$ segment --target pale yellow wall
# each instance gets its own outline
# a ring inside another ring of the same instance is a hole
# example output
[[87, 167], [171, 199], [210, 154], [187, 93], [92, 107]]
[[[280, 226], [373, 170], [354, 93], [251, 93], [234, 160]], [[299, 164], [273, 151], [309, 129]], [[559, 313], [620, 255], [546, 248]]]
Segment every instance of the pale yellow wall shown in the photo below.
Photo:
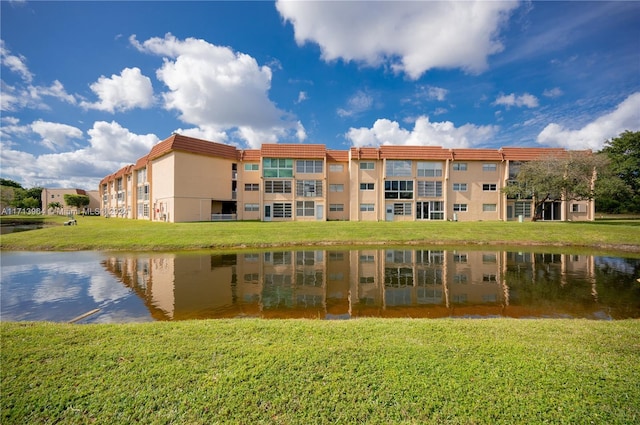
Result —
[[[384, 168], [383, 160], [350, 160], [351, 173], [350, 188], [351, 201], [350, 206], [350, 220], [357, 221], [373, 221], [384, 220], [384, 203], [382, 199], [384, 195], [384, 184], [383, 182]], [[360, 191], [360, 183], [374, 183], [374, 191]], [[359, 167], [362, 162], [370, 162], [374, 163], [374, 170], [367, 169], [363, 170]], [[374, 204], [374, 211], [360, 211], [361, 204]]]
[[[454, 214], [454, 204], [467, 204], [467, 212], [455, 212], [457, 216], [457, 221], [492, 221], [504, 219], [502, 215], [504, 207], [504, 196], [501, 191], [503, 183], [503, 171], [501, 162], [491, 161], [458, 161], [467, 163], [467, 171], [462, 171], [450, 170], [450, 179], [447, 185], [447, 192], [448, 205], [446, 206], [448, 218], [452, 218]], [[467, 192], [453, 191], [453, 183], [467, 183]], [[483, 164], [492, 163], [497, 165], [497, 171], [483, 171]], [[483, 191], [483, 184], [496, 184], [496, 191]], [[483, 204], [495, 205], [495, 211], [483, 211]]]
[[[257, 161], [247, 161], [238, 165], [238, 179], [237, 202], [237, 208], [238, 220], [259, 220], [262, 213], [261, 198], [262, 200], [263, 185], [261, 176], [262, 172], [261, 164]], [[245, 191], [245, 184], [255, 184], [259, 185], [259, 191]], [[245, 211], [245, 204], [258, 204], [258, 211]], [[257, 164], [259, 169], [246, 171], [243, 164]]]
[[150, 210], [151, 219], [155, 221], [168, 221], [173, 222], [177, 221], [174, 208], [175, 194], [175, 189], [174, 185], [175, 177], [175, 153], [172, 152], [151, 162], [151, 168], [153, 175], [151, 199], [150, 200]]
[[[340, 163], [331, 162], [327, 164], [327, 187], [325, 192], [326, 198], [326, 212], [328, 220], [348, 220], [350, 216], [350, 191], [349, 168], [348, 162]], [[343, 204], [343, 211], [339, 212], [333, 212], [329, 210], [330, 204]], [[343, 188], [343, 192], [330, 192], [329, 187], [334, 184], [342, 184]], [[342, 165], [342, 172], [334, 171], [330, 171], [330, 164], [337, 165]]]

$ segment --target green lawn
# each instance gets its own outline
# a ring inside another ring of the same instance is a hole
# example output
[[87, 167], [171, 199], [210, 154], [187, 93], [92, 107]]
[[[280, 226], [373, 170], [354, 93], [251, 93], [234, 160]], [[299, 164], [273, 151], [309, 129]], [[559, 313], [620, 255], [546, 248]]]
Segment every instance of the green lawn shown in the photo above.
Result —
[[52, 218], [59, 225], [39, 230], [3, 235], [0, 244], [3, 250], [165, 250], [192, 249], [232, 249], [248, 247], [340, 245], [405, 244], [444, 244], [457, 245], [471, 243], [513, 245], [517, 244], [586, 247], [597, 249], [620, 249], [640, 253], [640, 220], [607, 220], [592, 222], [432, 222], [242, 222], [156, 223], [145, 221], [97, 217], [78, 217], [78, 226], [61, 226], [66, 217]]
[[129, 424], [134, 423], [157, 424], [331, 424], [335, 423], [482, 424], [631, 424], [640, 422], [640, 321], [593, 322], [580, 320], [456, 320], [362, 319], [344, 322], [299, 320], [246, 320], [168, 322], [122, 325], [76, 325], [41, 323], [1, 323], [1, 412], [3, 424], [88, 423]]

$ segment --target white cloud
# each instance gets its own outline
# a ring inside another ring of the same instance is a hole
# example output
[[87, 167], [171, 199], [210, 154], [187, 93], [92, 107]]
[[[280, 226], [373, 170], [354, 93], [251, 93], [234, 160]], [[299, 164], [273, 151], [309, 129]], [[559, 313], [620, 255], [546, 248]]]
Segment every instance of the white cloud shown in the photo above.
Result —
[[90, 85], [91, 90], [98, 96], [100, 100], [94, 103], [86, 102], [81, 102], [81, 106], [88, 109], [96, 109], [113, 113], [116, 111], [126, 111], [137, 107], [142, 108], [147, 108], [153, 106], [153, 87], [150, 79], [142, 74], [138, 67], [123, 69], [120, 75], [113, 75], [109, 78], [102, 76], [94, 83]]
[[36, 86], [30, 85], [26, 86], [11, 86], [3, 82], [1, 87], [2, 95], [0, 98], [0, 109], [3, 111], [16, 111], [24, 108], [39, 109], [47, 110], [51, 109], [43, 100], [44, 96], [55, 98], [66, 103], [75, 104], [76, 100], [74, 96], [67, 93], [62, 84], [57, 79], [49, 86]]
[[33, 74], [29, 70], [25, 62], [26, 60], [22, 55], [18, 56], [11, 54], [10, 50], [6, 48], [4, 40], [0, 40], [0, 58], [3, 66], [5, 66], [15, 73], [19, 74], [23, 81], [30, 83], [33, 79]]
[[282, 17], [293, 25], [298, 46], [309, 42], [317, 43], [322, 51], [322, 58], [327, 61], [339, 59], [358, 62], [373, 66], [388, 65], [396, 72], [405, 72], [411, 79], [416, 79], [431, 68], [460, 68], [466, 71], [476, 73], [486, 69], [488, 56], [504, 50], [498, 38], [499, 32], [513, 10], [519, 6], [517, 1], [494, 2], [490, 1], [446, 2], [313, 2], [277, 1], [276, 7]]
[[463, 147], [470, 147], [488, 141], [499, 129], [495, 126], [477, 126], [469, 123], [457, 128], [451, 121], [431, 122], [427, 116], [422, 116], [416, 119], [414, 127], [411, 131], [401, 128], [398, 122], [385, 119], [377, 119], [372, 128], [351, 128], [346, 135], [353, 145], [357, 147], [368, 146], [391, 145], [436, 146], [441, 146], [446, 148]]
[[434, 99], [439, 101], [443, 101], [445, 100], [448, 93], [448, 90], [443, 88], [432, 86], [428, 86], [426, 89], [426, 93], [428, 98], [430, 99]]
[[557, 87], [553, 87], [555, 88], [544, 90], [543, 94], [545, 97], [554, 98], [562, 96], [564, 94], [562, 90]]
[[[100, 121], [95, 123], [87, 132], [89, 136], [88, 145], [82, 148], [66, 152], [36, 155], [13, 148], [13, 143], [4, 137], [6, 133], [4, 127], [0, 153], [3, 176], [18, 181], [28, 187], [40, 186], [51, 187], [75, 187], [92, 190], [96, 190], [100, 179], [127, 164], [135, 162], [138, 158], [147, 154], [151, 147], [160, 140], [153, 134], [141, 135], [135, 134], [115, 122], [106, 122]], [[27, 137], [34, 132], [31, 125], [21, 126], [15, 125], [11, 134], [17, 137]], [[52, 129], [56, 128], [55, 123], [47, 123], [41, 127]], [[70, 134], [77, 134], [74, 130], [68, 129]], [[50, 133], [40, 128], [45, 135]]]
[[525, 93], [521, 95], [517, 95], [512, 93], [508, 95], [500, 95], [493, 104], [496, 105], [503, 105], [508, 108], [512, 106], [534, 108], [539, 106], [539, 102], [537, 98], [529, 93]]
[[296, 102], [297, 104], [301, 103], [309, 98], [307, 92], [303, 91], [300, 91]]
[[348, 117], [356, 115], [368, 110], [372, 107], [374, 101], [373, 97], [369, 94], [363, 91], [359, 91], [349, 98], [347, 102], [347, 108], [340, 108], [337, 110], [337, 114], [342, 117]]
[[54, 151], [60, 148], [66, 147], [69, 140], [72, 139], [79, 139], [83, 137], [83, 131], [77, 128], [69, 125], [38, 120], [33, 122], [30, 126], [31, 130], [41, 136], [43, 145], [49, 149]]
[[240, 137], [252, 147], [259, 147], [262, 142], [277, 141], [281, 138], [295, 138], [298, 133], [298, 122], [289, 114], [277, 108], [268, 96], [271, 85], [272, 72], [268, 66], [259, 66], [254, 58], [246, 54], [235, 52], [227, 47], [213, 45], [202, 39], [189, 38], [180, 40], [168, 33], [164, 38], [152, 38], [141, 43], [132, 35], [129, 41], [140, 51], [165, 57], [163, 66], [157, 71], [157, 76], [170, 90], [162, 94], [165, 108], [179, 111], [181, 121], [201, 127], [205, 132], [224, 131]]
[[547, 125], [537, 137], [537, 142], [543, 145], [564, 147], [570, 149], [587, 149], [598, 150], [602, 149], [606, 141], [617, 136], [626, 130], [633, 131], [640, 131], [640, 92], [636, 92], [628, 97], [616, 107], [614, 111], [601, 116], [578, 130], [572, 130], [565, 128], [562, 124], [552, 123]]

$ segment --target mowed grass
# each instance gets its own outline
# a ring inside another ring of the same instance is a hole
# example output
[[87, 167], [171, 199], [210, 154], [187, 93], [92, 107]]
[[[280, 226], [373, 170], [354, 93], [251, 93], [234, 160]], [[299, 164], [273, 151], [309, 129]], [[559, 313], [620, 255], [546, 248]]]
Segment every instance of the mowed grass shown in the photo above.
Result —
[[394, 424], [529, 424], [533, 423], [600, 424], [640, 423], [640, 321], [590, 322], [579, 320], [458, 320], [360, 319], [346, 322], [295, 320], [265, 321], [250, 319], [242, 320], [168, 322], [122, 325], [77, 325], [42, 323], [1, 323], [1, 415], [3, 424], [88, 423], [131, 424], [335, 424]]
[[444, 221], [430, 222], [211, 222], [185, 223], [156, 223], [147, 221], [97, 217], [78, 217], [78, 226], [62, 226], [63, 217], [50, 219], [59, 225], [38, 230], [2, 235], [0, 245], [3, 250], [170, 250], [193, 249], [232, 249], [248, 247], [391, 244], [512, 244], [547, 245], [623, 249], [630, 251], [640, 251], [640, 220], [609, 220], [590, 222], [451, 222]]

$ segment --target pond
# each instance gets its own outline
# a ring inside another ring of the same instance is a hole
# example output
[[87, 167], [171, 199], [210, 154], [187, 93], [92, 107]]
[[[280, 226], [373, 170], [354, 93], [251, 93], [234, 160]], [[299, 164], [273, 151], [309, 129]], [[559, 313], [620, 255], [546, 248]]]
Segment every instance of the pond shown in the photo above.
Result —
[[527, 318], [585, 318], [597, 320], [613, 320], [640, 317], [640, 259], [560, 253], [462, 248], [413, 248], [409, 249], [354, 249], [247, 251], [222, 255], [210, 252], [157, 253], [61, 252], [2, 252], [0, 319], [4, 321], [76, 321], [80, 323], [109, 323], [216, 318], [290, 318], [345, 319], [368, 317], [440, 318], [445, 317], [475, 318], [498, 317]]

